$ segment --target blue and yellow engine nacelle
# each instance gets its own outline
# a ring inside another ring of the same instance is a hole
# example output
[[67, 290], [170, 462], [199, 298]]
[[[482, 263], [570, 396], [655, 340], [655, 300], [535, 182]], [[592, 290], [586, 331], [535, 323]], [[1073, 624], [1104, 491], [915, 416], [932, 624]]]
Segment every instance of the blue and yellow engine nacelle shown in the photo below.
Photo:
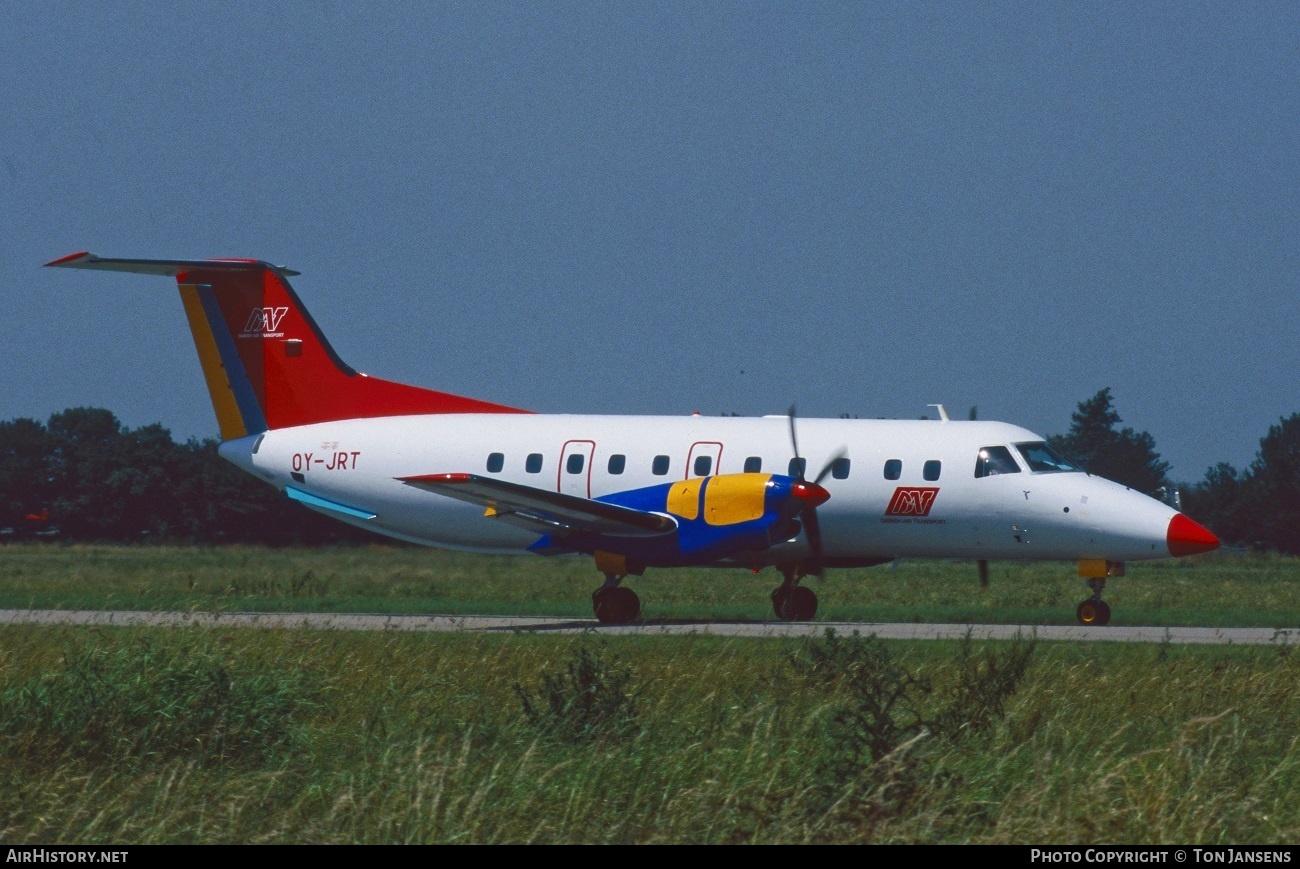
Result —
[[531, 548], [537, 550], [583, 552], [621, 556], [627, 569], [613, 572], [639, 573], [643, 568], [696, 565], [723, 559], [740, 552], [761, 550], [800, 533], [798, 515], [823, 503], [830, 495], [819, 485], [784, 475], [744, 473], [690, 479], [601, 496], [596, 500], [638, 510], [671, 516], [678, 525], [673, 533], [655, 537], [621, 537], [580, 532], [560, 538], [544, 538]]

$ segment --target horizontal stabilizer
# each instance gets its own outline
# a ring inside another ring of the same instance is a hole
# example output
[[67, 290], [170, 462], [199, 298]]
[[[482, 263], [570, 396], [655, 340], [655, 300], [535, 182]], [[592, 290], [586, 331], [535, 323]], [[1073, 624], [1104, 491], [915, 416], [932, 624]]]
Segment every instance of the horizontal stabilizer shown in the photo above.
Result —
[[111, 271], [173, 277], [181, 273], [197, 269], [247, 271], [270, 268], [284, 276], [299, 276], [300, 272], [283, 267], [277, 267], [251, 259], [162, 260], [151, 259], [104, 258], [88, 252], [78, 252], [47, 263], [46, 267], [61, 267]]

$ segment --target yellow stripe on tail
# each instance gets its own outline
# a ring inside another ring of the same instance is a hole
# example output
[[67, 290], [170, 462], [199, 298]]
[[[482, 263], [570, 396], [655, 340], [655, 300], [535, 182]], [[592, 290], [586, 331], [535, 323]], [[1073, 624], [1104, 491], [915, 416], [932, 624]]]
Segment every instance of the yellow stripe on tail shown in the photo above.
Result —
[[179, 285], [180, 293], [219, 425], [222, 441], [229, 440], [245, 436], [249, 433], [239, 409], [229, 377], [222, 362], [208, 317], [199, 298], [199, 288], [195, 285]]

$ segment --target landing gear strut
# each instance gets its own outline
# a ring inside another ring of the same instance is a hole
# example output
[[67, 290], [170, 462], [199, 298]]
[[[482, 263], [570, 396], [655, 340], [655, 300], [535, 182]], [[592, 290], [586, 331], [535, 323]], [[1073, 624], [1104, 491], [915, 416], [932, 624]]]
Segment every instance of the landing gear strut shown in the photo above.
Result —
[[771, 595], [775, 615], [781, 620], [790, 621], [811, 621], [815, 615], [819, 603], [813, 590], [798, 584], [805, 575], [794, 567], [780, 567], [784, 580], [782, 585], [775, 589]]
[[626, 575], [606, 573], [604, 585], [592, 593], [594, 615], [601, 624], [629, 624], [639, 616], [640, 607], [639, 597], [630, 589], [619, 585]]
[[1101, 598], [1101, 594], [1107, 584], [1105, 578], [1088, 578], [1087, 583], [1094, 593], [1092, 597], [1081, 602], [1076, 611], [1078, 620], [1081, 625], [1094, 625], [1103, 626], [1108, 624], [1110, 619], [1110, 608]]

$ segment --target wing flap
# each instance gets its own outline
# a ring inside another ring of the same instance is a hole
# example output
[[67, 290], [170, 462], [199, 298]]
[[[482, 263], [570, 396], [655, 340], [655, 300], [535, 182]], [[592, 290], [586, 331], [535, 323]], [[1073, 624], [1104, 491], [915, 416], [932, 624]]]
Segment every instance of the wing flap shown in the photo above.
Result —
[[580, 531], [616, 537], [653, 537], [670, 533], [676, 529], [676, 522], [668, 516], [466, 473], [409, 476], [397, 478], [408, 485], [484, 507], [486, 516], [523, 528], [545, 534], [558, 535]]

